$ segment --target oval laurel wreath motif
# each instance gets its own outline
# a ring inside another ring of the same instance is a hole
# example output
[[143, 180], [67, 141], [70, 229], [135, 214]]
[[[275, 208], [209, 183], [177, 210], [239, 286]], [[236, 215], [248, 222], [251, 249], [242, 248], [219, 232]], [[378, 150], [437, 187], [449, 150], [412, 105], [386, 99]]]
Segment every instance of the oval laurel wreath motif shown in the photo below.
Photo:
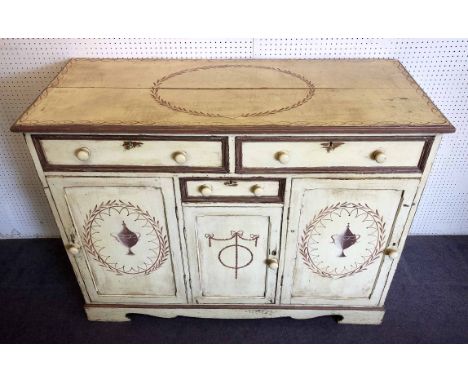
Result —
[[[169, 256], [170, 252], [168, 238], [164, 233], [162, 225], [146, 211], [137, 205], [119, 200], [110, 200], [95, 206], [86, 216], [83, 228], [83, 247], [100, 265], [110, 271], [120, 275], [147, 275], [159, 269], [165, 262]], [[159, 246], [158, 251], [154, 260], [149, 257], [143, 262], [143, 266], [139, 266], [127, 268], [125, 265], [120, 265], [116, 262], [112, 262], [109, 256], [104, 257], [101, 253], [102, 248], [97, 248], [93, 240], [94, 226], [97, 220], [102, 219], [102, 214], [106, 214], [110, 215], [110, 210], [115, 210], [120, 214], [124, 209], [129, 216], [134, 215], [136, 221], [143, 221], [143, 227], [151, 229]]]
[[[366, 204], [344, 202], [340, 202], [329, 206], [319, 211], [305, 227], [299, 243], [298, 251], [301, 256], [304, 263], [311, 271], [323, 277], [328, 278], [338, 279], [351, 276], [367, 269], [367, 267], [376, 261], [385, 248], [385, 224], [382, 217], [377, 210], [373, 210]], [[308, 244], [311, 237], [319, 225], [323, 224], [323, 221], [330, 217], [340, 209], [345, 209], [349, 214], [354, 210], [361, 211], [375, 223], [377, 236], [375, 247], [371, 250], [367, 256], [362, 256], [362, 261], [356, 261], [351, 269], [344, 268], [340, 271], [336, 268], [331, 268], [328, 266], [322, 268], [314, 261], [314, 257], [309, 252]]]
[[166, 81], [174, 77], [189, 73], [194, 72], [212, 69], [225, 68], [252, 68], [269, 70], [279, 72], [297, 78], [306, 84], [307, 94], [300, 100], [290, 105], [275, 109], [261, 112], [247, 113], [243, 113], [237, 116], [240, 117], [256, 117], [274, 114], [290, 110], [298, 107], [304, 104], [310, 100], [314, 94], [315, 90], [313, 83], [302, 75], [288, 70], [272, 67], [256, 65], [248, 65], [242, 64], [238, 65], [230, 64], [224, 65], [214, 65], [191, 68], [172, 73], [165, 76], [156, 81], [151, 91], [152, 96], [157, 103], [172, 110], [198, 116], [229, 118], [235, 118], [232, 116], [228, 116], [217, 113], [212, 113], [194, 110], [175, 105], [161, 97], [159, 93], [162, 84]]

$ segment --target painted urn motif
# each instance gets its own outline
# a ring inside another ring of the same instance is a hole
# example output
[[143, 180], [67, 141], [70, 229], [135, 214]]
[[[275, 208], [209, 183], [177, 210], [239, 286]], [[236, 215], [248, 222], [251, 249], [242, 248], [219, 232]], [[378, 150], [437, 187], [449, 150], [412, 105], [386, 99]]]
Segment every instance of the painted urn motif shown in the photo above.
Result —
[[132, 231], [126, 226], [126, 225], [124, 220], [122, 223], [123, 228], [122, 229], [117, 235], [111, 234], [111, 236], [115, 238], [117, 241], [128, 249], [127, 255], [135, 255], [135, 253], [130, 249], [138, 243], [140, 237], [140, 233], [136, 233]]
[[345, 253], [344, 255], [344, 250], [350, 247], [356, 243], [359, 240], [360, 236], [353, 233], [351, 231], [348, 222], [345, 232], [342, 234], [335, 234], [331, 236], [332, 242], [341, 248], [341, 253], [339, 257], [346, 257]]

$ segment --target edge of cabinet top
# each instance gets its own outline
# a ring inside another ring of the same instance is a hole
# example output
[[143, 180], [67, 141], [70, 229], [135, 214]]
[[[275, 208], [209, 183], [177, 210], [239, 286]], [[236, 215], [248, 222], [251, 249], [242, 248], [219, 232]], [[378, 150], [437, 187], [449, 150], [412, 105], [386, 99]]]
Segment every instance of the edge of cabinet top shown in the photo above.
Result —
[[72, 59], [12, 127], [12, 131], [26, 132], [101, 133], [172, 133], [176, 134], [241, 133], [439, 133], [453, 132], [454, 128], [412, 78], [403, 66], [396, 60], [172, 60]]

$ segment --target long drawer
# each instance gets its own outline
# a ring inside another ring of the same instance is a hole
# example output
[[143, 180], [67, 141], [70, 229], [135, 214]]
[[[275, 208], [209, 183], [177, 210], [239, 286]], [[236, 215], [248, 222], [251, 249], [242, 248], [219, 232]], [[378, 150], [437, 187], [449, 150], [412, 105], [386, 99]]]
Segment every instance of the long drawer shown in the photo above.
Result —
[[281, 203], [284, 199], [285, 179], [245, 178], [240, 179], [236, 178], [213, 179], [203, 178], [183, 178], [181, 181], [181, 194], [183, 202], [212, 202], [216, 201], [223, 202], [271, 203]]
[[294, 137], [265, 138], [261, 137], [239, 137], [236, 141], [236, 171], [240, 173], [284, 173], [293, 172], [297, 173], [330, 172], [422, 172], [432, 143], [432, 138], [426, 137], [407, 137], [403, 138], [389, 137], [342, 137], [338, 138]]
[[43, 135], [35, 135], [33, 139], [40, 160], [45, 171], [136, 171], [185, 172], [200, 172], [223, 173], [228, 171], [227, 138], [219, 137], [160, 137], [138, 136], [75, 136], [71, 135], [58, 137]]

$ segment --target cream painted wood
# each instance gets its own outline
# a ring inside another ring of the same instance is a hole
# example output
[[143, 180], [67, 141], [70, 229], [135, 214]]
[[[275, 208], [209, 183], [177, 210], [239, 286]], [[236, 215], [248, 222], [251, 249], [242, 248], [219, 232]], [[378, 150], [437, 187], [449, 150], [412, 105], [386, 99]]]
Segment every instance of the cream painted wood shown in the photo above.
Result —
[[[398, 246], [400, 250], [400, 253], [402, 253], [413, 220], [417, 210], [417, 208], [428, 180], [432, 166], [433, 166], [436, 155], [441, 142], [442, 136], [438, 134], [435, 138], [428, 156], [426, 166], [419, 183], [417, 192], [415, 197], [407, 220], [403, 228], [403, 231]], [[379, 304], [383, 305], [389, 290], [399, 262], [402, 256], [398, 256], [392, 263], [392, 266], [380, 300]]]
[[283, 287], [281, 303], [300, 304], [374, 306], [378, 304], [394, 259], [386, 254], [397, 250], [403, 229], [415, 196], [419, 181], [410, 179], [392, 180], [388, 179], [339, 180], [295, 179], [292, 184], [291, 205], [298, 206], [290, 211]]
[[156, 78], [160, 78], [172, 73], [197, 67], [203, 67], [217, 65], [242, 65], [238, 67], [216, 68], [209, 70], [191, 72], [189, 78], [181, 76], [173, 77], [164, 82], [164, 88], [203, 88], [208, 83], [217, 88], [234, 88], [240, 85], [245, 88], [261, 88], [271, 86], [272, 82], [278, 88], [304, 88], [304, 83], [298, 79], [277, 71], [266, 71], [259, 68], [249, 68], [244, 65], [263, 65], [267, 64], [274, 67], [303, 73], [307, 77], [314, 78], [316, 86], [324, 88], [410, 88], [411, 84], [402, 72], [394, 69], [399, 65], [397, 60], [372, 60], [368, 59], [332, 60], [296, 60], [292, 59], [284, 60], [279, 59], [273, 60], [239, 60], [233, 59], [227, 60], [177, 60], [157, 59], [153, 60], [103, 59], [74, 59], [67, 66], [66, 74], [53, 86], [69, 88], [91, 87], [112, 88], [151, 88]]
[[[40, 132], [41, 126], [79, 125], [104, 126], [106, 122], [112, 125], [127, 126], [131, 125], [162, 126], [175, 133], [182, 127], [193, 126], [216, 126], [217, 133], [228, 133], [234, 127], [243, 124], [251, 126], [253, 135], [257, 126], [345, 126], [379, 126], [382, 131], [388, 126], [414, 125], [418, 126], [431, 125], [451, 127], [441, 114], [430, 107], [424, 97], [414, 89], [317, 89], [313, 92], [312, 101], [306, 101], [312, 91], [305, 89], [174, 89], [162, 89], [157, 93], [163, 98], [163, 104], [156, 102], [151, 95], [151, 89], [89, 88], [52, 88], [48, 89], [47, 97], [40, 98], [24, 117], [19, 120], [18, 130], [25, 126], [37, 126]], [[269, 112], [289, 107], [303, 101], [304, 106], [278, 113]], [[179, 109], [191, 110], [190, 113], [175, 111], [166, 104], [170, 104]], [[257, 117], [257, 113], [267, 113], [264, 117]]]
[[[383, 60], [297, 60], [241, 61], [151, 60], [147, 61], [73, 60], [12, 128], [26, 133], [26, 140], [85, 300], [89, 320], [124, 321], [128, 312], [163, 317], [250, 318], [291, 317], [300, 319], [329, 315], [343, 316], [343, 323], [379, 324], [384, 316], [383, 305], [404, 246], [405, 241], [441, 137], [433, 132], [454, 130], [397, 61]], [[46, 160], [52, 165], [77, 166], [83, 171], [44, 171], [29, 133], [57, 133], [63, 139], [43, 138], [42, 145]], [[210, 197], [244, 197], [277, 196], [280, 182], [285, 181], [284, 203], [219, 203]], [[155, 172], [118, 172], [119, 166], [170, 166], [172, 175]], [[242, 143], [244, 174], [236, 174], [236, 138], [267, 138], [262, 141]], [[435, 138], [422, 174], [418, 169], [427, 136]], [[188, 196], [200, 198], [195, 202], [183, 204], [180, 186], [182, 177], [186, 183]], [[211, 136], [228, 137], [227, 163], [223, 163], [223, 146]], [[123, 145], [125, 136], [145, 136], [140, 145]], [[321, 173], [303, 174], [294, 167], [323, 168]], [[202, 168], [222, 168], [226, 165], [229, 173], [211, 174]], [[290, 134], [315, 140], [303, 142], [284, 139]], [[314, 220], [326, 207], [340, 211]], [[103, 139], [85, 139], [72, 133], [101, 135]], [[285, 170], [272, 181], [268, 169]], [[187, 167], [200, 167], [202, 172], [188, 173]], [[247, 169], [257, 168], [255, 181]], [[400, 174], [399, 166], [415, 172]], [[105, 139], [108, 134], [117, 134], [119, 139]], [[95, 172], [98, 165], [107, 166], [103, 172]], [[204, 140], [192, 141], [192, 132]], [[156, 132], [175, 139], [164, 140]], [[352, 173], [350, 167], [363, 169]]]
[[199, 318], [226, 319], [258, 319], [271, 318], [290, 317], [294, 319], [309, 319], [324, 316], [334, 316], [338, 318], [338, 323], [347, 324], [357, 324], [376, 325], [381, 324], [384, 316], [384, 310], [367, 311], [356, 309], [350, 310], [330, 309], [317, 309], [313, 307], [301, 310], [282, 308], [284, 309], [272, 309], [265, 307], [260, 309], [246, 308], [227, 309], [219, 308], [179, 308], [127, 307], [121, 306], [115, 307], [95, 306], [87, 305], [85, 308], [88, 319], [94, 321], [106, 321], [121, 322], [130, 321], [126, 314], [141, 314], [154, 316], [162, 318], [174, 318], [178, 316], [185, 316]]
[[34, 103], [15, 125], [20, 131], [22, 126], [81, 125], [102, 126], [106, 124], [171, 127], [176, 132], [183, 126], [216, 126], [216, 131], [229, 133], [230, 127], [239, 125], [252, 126], [252, 134], [259, 126], [310, 126], [379, 127], [383, 133], [388, 126], [450, 126], [449, 122], [432, 104], [397, 60], [340, 60], [335, 63], [319, 60], [288, 60], [276, 61], [254, 60], [233, 61], [155, 60], [144, 63], [129, 59], [126, 63], [115, 60], [99, 62], [93, 59], [94, 63], [84, 64], [82, 60], [72, 60], [48, 88], [46, 93]]
[[123, 144], [126, 140], [64, 140], [42, 139], [41, 143], [47, 162], [53, 165], [120, 165], [125, 166], [129, 165], [138, 166], [179, 166], [177, 165], [200, 167], [222, 167], [222, 144], [218, 141], [189, 141], [145, 140], [139, 141], [141, 145], [127, 150]]
[[[334, 141], [312, 142], [283, 141], [273, 142], [242, 142], [242, 167], [247, 168], [267, 168], [322, 167], [397, 167], [402, 166], [417, 167], [419, 162], [425, 141], [340, 141], [339, 139]], [[330, 142], [342, 144], [327, 152], [327, 146]], [[378, 158], [374, 157], [378, 152], [382, 153]]]
[[70, 241], [65, 244], [69, 254], [75, 258], [92, 302], [184, 303], [187, 301], [184, 286], [175, 210], [174, 198], [171, 179], [145, 178], [134, 179], [116, 178], [72, 178], [48, 177], [48, 183]]
[[[263, 196], [278, 196], [279, 190], [279, 181], [247, 180], [208, 180], [187, 180], [187, 195], [194, 197], [206, 196], [207, 197], [231, 196], [235, 197], [242, 196], [248, 197]], [[204, 195], [203, 191], [207, 189], [211, 191], [208, 194]]]
[[269, 266], [273, 259], [277, 259], [279, 255], [279, 245], [282, 207], [248, 206], [237, 205], [228, 207], [184, 207], [184, 214], [192, 291], [195, 303], [243, 303], [266, 304], [275, 303], [275, 288], [277, 276], [277, 268]]

